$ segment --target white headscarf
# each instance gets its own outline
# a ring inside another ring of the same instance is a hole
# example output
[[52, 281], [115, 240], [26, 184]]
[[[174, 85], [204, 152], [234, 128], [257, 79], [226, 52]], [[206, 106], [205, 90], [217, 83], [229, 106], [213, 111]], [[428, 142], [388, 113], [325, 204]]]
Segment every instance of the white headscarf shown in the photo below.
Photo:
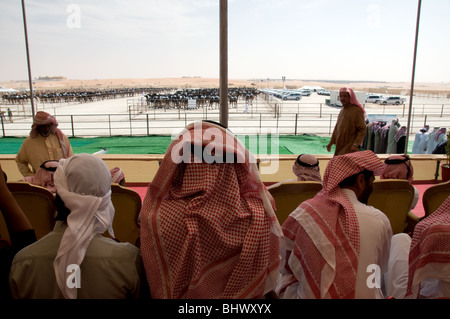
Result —
[[101, 234], [108, 230], [111, 236], [114, 237], [112, 226], [115, 211], [111, 199], [111, 176], [110, 171], [102, 159], [92, 154], [78, 154], [66, 159], [61, 159], [54, 176], [55, 187], [64, 204], [71, 212], [67, 219], [68, 226], [63, 235], [54, 263], [54, 267], [57, 283], [65, 298], [77, 298], [77, 288], [69, 288], [66, 282], [68, 277], [67, 266], [73, 264], [80, 266], [84, 258], [87, 249], [93, 237], [97, 234]]

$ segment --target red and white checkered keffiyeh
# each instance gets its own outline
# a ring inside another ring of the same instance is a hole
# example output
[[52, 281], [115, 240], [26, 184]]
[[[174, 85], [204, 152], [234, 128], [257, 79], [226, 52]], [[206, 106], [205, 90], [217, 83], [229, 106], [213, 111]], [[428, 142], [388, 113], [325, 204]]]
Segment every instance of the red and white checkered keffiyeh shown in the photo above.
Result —
[[[219, 126], [205, 122], [197, 122], [190, 125], [182, 132], [181, 137], [173, 141], [167, 150], [160, 167], [148, 189], [141, 212], [141, 249], [152, 298], [178, 299], [185, 298], [197, 299], [204, 298], [259, 298], [274, 288], [277, 280], [279, 261], [279, 235], [283, 235], [273, 210], [273, 199], [261, 181], [254, 160], [247, 150], [233, 134]], [[236, 157], [238, 164], [230, 163], [208, 163], [199, 159], [191, 154], [179, 162], [177, 157], [183, 150], [183, 156], [191, 149], [191, 145], [201, 146], [200, 150], [211, 150], [216, 156], [227, 149], [232, 158]]]
[[411, 244], [409, 256], [409, 266], [408, 281], [406, 297], [414, 296], [418, 296], [420, 292], [420, 283], [425, 279], [429, 278], [449, 281], [450, 275], [450, 195], [436, 211], [416, 225]]
[[405, 162], [396, 164], [389, 163], [389, 161], [385, 161], [384, 166], [384, 171], [380, 178], [381, 179], [402, 179], [406, 180], [411, 183], [413, 182], [413, 178], [414, 170], [410, 160], [403, 155], [393, 155], [388, 158], [388, 160], [399, 160], [399, 161], [403, 160]]
[[[289, 264], [284, 266], [293, 274], [292, 281], [286, 280], [284, 287], [279, 288], [280, 293], [300, 277], [305, 276], [311, 290], [316, 298], [354, 298], [358, 263], [360, 237], [358, 220], [352, 204], [338, 184], [346, 178], [367, 169], [373, 171], [375, 175], [380, 175], [383, 170], [382, 161], [371, 151], [361, 151], [333, 157], [328, 164], [324, 174], [323, 189], [313, 198], [302, 203], [288, 218], [283, 225], [283, 231], [286, 238], [284, 242], [291, 241], [286, 258]], [[300, 269], [292, 265], [301, 265]]]
[[[318, 165], [318, 161], [313, 155], [307, 154], [303, 154], [298, 156], [297, 160], [294, 163], [292, 168], [293, 172], [297, 177], [297, 181], [316, 181], [322, 183], [322, 178], [320, 172], [320, 168]], [[311, 166], [316, 164], [318, 166]]]
[[46, 188], [52, 192], [52, 193], [56, 193], [56, 190], [54, 182], [54, 173], [59, 164], [57, 160], [50, 160], [43, 163], [37, 170], [35, 175], [31, 176], [24, 176], [23, 181]]
[[435, 137], [435, 141], [438, 141], [440, 136], [440, 135], [444, 134], [445, 136], [446, 132], [446, 128], [440, 128], [436, 133]]
[[364, 108], [361, 104], [357, 98], [356, 94], [354, 93], [353, 89], [352, 89], [348, 87], [344, 87], [339, 90], [339, 93], [344, 92], [345, 92], [349, 93], [350, 97], [350, 104], [352, 104], [358, 106], [362, 111], [364, 115], [364, 119], [367, 120], [368, 118], [367, 112], [366, 112]]
[[50, 129], [51, 133], [55, 134], [58, 138], [60, 142], [64, 157], [65, 158], [69, 158], [68, 147], [63, 133], [58, 127], [58, 123], [55, 117], [54, 117], [48, 113], [43, 111], [38, 111], [34, 117], [32, 127], [30, 133], [30, 137], [34, 138], [38, 135], [37, 128], [38, 125], [51, 125]]

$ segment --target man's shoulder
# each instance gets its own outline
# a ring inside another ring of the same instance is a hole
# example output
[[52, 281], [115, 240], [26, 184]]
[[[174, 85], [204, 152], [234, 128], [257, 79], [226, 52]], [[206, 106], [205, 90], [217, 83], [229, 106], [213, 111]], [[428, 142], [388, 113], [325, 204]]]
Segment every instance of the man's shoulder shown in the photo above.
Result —
[[28, 260], [39, 259], [43, 259], [47, 258], [54, 259], [59, 246], [61, 235], [52, 231], [46, 235], [35, 242], [27, 246], [22, 249], [16, 254], [14, 258], [14, 262], [22, 262]]
[[375, 227], [377, 224], [387, 226], [385, 227], [390, 227], [390, 222], [387, 216], [380, 210], [372, 206], [364, 204], [361, 204], [365, 206], [365, 209], [364, 209], [356, 213], [361, 217], [366, 219]]
[[137, 255], [140, 255], [140, 251], [139, 248], [127, 242], [118, 242], [110, 238], [105, 237], [99, 234], [99, 235], [94, 236], [90, 244], [87, 254], [91, 255], [91, 251], [97, 257], [113, 258], [115, 257], [122, 258], [133, 258]]
[[36, 139], [31, 137], [31, 136], [27, 136], [29, 137], [26, 137], [23, 141], [22, 145], [25, 145], [34, 141]]
[[380, 210], [370, 205], [365, 204], [358, 201], [355, 194], [352, 190], [348, 189], [343, 189], [343, 190], [346, 195], [351, 201], [354, 207], [356, 214], [361, 217], [364, 218], [372, 220], [374, 222], [379, 221], [385, 223], [389, 223], [389, 220], [385, 214]]

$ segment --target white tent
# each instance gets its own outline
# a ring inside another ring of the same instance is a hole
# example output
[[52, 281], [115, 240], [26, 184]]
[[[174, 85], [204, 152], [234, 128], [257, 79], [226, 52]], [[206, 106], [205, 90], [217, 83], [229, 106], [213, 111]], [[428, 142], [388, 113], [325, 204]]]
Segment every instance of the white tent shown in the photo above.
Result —
[[303, 90], [311, 90], [313, 92], [320, 91], [318, 90], [323, 90], [324, 88], [320, 86], [304, 86], [300, 89]]
[[13, 93], [18, 91], [16, 90], [11, 88], [1, 87], [0, 88], [0, 93]]

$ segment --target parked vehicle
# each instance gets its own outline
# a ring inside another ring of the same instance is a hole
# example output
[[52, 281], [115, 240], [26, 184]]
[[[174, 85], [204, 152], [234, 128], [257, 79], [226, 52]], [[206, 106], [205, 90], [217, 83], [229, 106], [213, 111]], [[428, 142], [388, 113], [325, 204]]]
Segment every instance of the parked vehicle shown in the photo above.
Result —
[[318, 89], [317, 94], [320, 95], [330, 96], [330, 92], [329, 90], [321, 89], [323, 90], [319, 90]]
[[396, 105], [405, 104], [406, 100], [405, 99], [398, 96], [391, 96], [393, 97], [389, 97], [381, 99], [380, 99], [378, 103], [380, 104], [387, 105], [387, 104]]
[[[329, 101], [327, 98], [327, 103], [329, 103], [329, 105], [334, 105], [340, 107], [342, 106], [342, 103], [340, 102], [339, 95], [339, 90], [332, 90], [330, 93], [330, 97]], [[360, 91], [354, 91], [355, 94], [357, 99], [361, 105], [365, 103], [366, 92]]]
[[371, 95], [367, 95], [365, 101], [367, 103], [378, 103], [380, 99], [381, 100], [385, 98], [381, 95], [373, 95], [369, 94]]
[[302, 93], [298, 92], [293, 92], [285, 94], [282, 98], [284, 100], [297, 100], [297, 101], [301, 99], [302, 97]]
[[310, 96], [311, 95], [311, 91], [309, 90], [303, 90], [299, 92], [303, 95], [301, 96]]

